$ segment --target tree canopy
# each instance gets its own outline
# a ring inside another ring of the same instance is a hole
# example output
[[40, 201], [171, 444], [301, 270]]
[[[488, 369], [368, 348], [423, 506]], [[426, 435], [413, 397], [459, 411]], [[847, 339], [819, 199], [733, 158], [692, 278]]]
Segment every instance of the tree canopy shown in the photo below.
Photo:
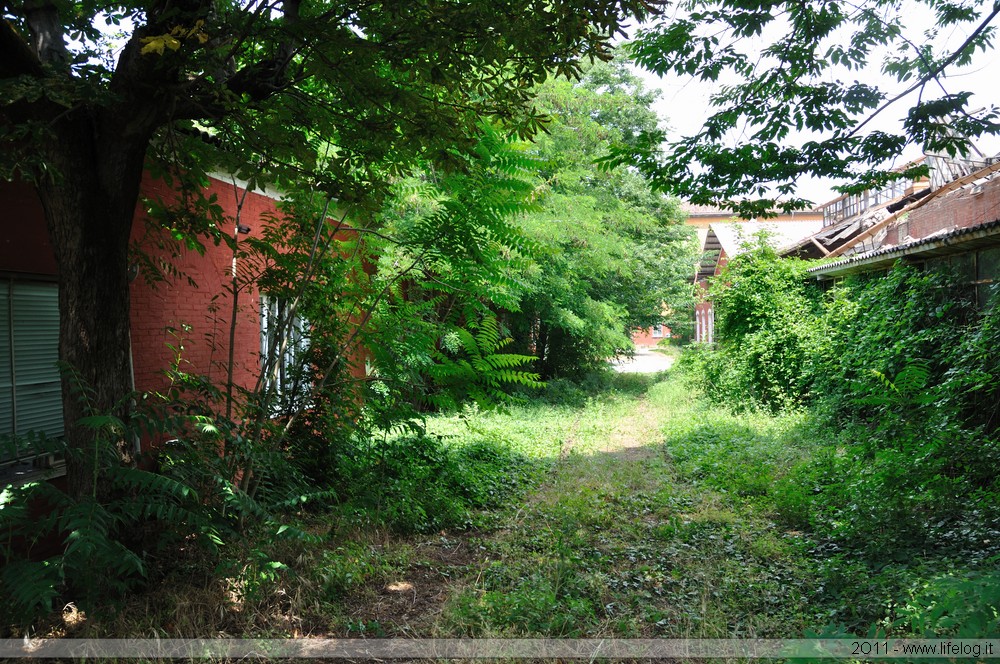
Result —
[[[863, 3], [766, 1], [741, 3], [695, 0], [685, 4], [680, 15], [663, 17], [639, 32], [629, 48], [637, 64], [661, 75], [672, 73], [718, 83], [713, 111], [696, 134], [671, 141], [661, 153], [664, 132], [647, 133], [644, 146], [619, 149], [615, 162], [635, 163], [669, 191], [697, 203], [723, 203], [754, 215], [772, 209], [779, 196], [785, 209], [805, 207], [809, 202], [795, 196], [797, 179], [808, 174], [846, 181], [845, 191], [882, 187], [889, 180], [915, 176], [922, 167], [897, 172], [887, 165], [911, 143], [933, 153], [953, 155], [966, 152], [975, 138], [1000, 132], [996, 107], [977, 112], [969, 106], [970, 94], [945, 76], [955, 68], [970, 63], [977, 52], [991, 48], [999, 6], [988, 3], [930, 0], [907, 4], [896, 0], [869, 0]], [[872, 119], [911, 92], [917, 95], [899, 130], [873, 129]], [[934, 24], [921, 33], [913, 24], [921, 11], [933, 15]]]
[[[358, 196], [361, 189], [384, 187], [383, 173], [420, 154], [447, 159], [447, 147], [470, 144], [467, 135], [482, 115], [505, 120], [526, 136], [538, 128], [538, 115], [530, 110], [531, 87], [553, 71], [563, 75], [578, 74], [580, 58], [608, 58], [608, 43], [626, 15], [646, 16], [646, 3], [638, 0], [592, 0], [554, 3], [541, 8], [523, 2], [301, 2], [214, 2], [157, 0], [120, 5], [40, 1], [6, 4], [0, 32], [3, 134], [6, 150], [20, 146], [17, 159], [4, 159], [4, 172], [32, 176], [56, 170], [44, 146], [64, 114], [90, 114], [113, 125], [121, 142], [146, 137], [165, 128], [181, 135], [211, 136], [244, 172], [264, 163], [272, 175], [285, 174], [286, 185], [300, 184], [304, 173], [344, 201]], [[164, 146], [163, 154], [185, 156]]]
[[691, 229], [680, 225], [681, 215], [677, 202], [652, 189], [646, 177], [630, 168], [599, 169], [595, 163], [615, 144], [633, 144], [660, 124], [652, 105], [658, 93], [645, 89], [640, 79], [629, 71], [622, 60], [591, 66], [579, 82], [551, 78], [538, 88], [538, 107], [553, 118], [545, 133], [528, 150], [541, 161], [541, 197], [538, 209], [524, 216], [521, 227], [538, 248], [538, 255], [521, 275], [524, 289], [519, 312], [509, 317], [515, 337], [538, 356], [543, 376], [569, 376], [604, 364], [609, 358], [632, 349], [630, 331], [664, 322], [664, 309], [685, 321], [691, 299], [689, 276], [694, 260]]
[[[604, 365], [611, 358], [632, 348], [630, 331], [669, 321], [687, 321], [691, 303], [690, 271], [695, 260], [692, 229], [682, 225], [678, 202], [652, 190], [644, 176], [628, 168], [600, 169], [595, 163], [615, 142], [633, 140], [660, 122], [651, 107], [655, 97], [621, 60], [587, 66], [580, 81], [552, 77], [535, 89], [537, 108], [548, 116], [545, 133], [530, 141], [502, 143], [484, 136], [475, 159], [464, 172], [448, 174], [429, 167], [396, 184], [394, 203], [383, 216], [383, 231], [395, 240], [381, 254], [378, 275], [387, 279], [419, 261], [420, 269], [407, 271], [406, 285], [380, 314], [394, 321], [384, 327], [406, 330], [396, 342], [374, 344], [381, 375], [389, 382], [412, 387], [426, 382], [419, 375], [438, 372], [451, 361], [450, 340], [461, 332], [452, 326], [495, 315], [513, 342], [510, 349], [535, 360], [532, 368], [546, 378], [579, 375]], [[419, 343], [422, 334], [440, 335], [436, 345]]]
[[[0, 34], [0, 175], [33, 181], [41, 199], [60, 276], [60, 357], [74, 375], [63, 379], [63, 407], [70, 450], [86, 449], [94, 436], [76, 425], [87, 413], [73, 386], [87, 385], [90, 409], [126, 416], [129, 385], [129, 239], [144, 168], [196, 192], [205, 172], [225, 170], [255, 185], [266, 178], [288, 191], [315, 191], [355, 212], [376, 206], [392, 178], [418, 161], [461, 169], [464, 155], [476, 146], [480, 119], [487, 118], [526, 136], [538, 128], [539, 118], [531, 106], [532, 87], [553, 72], [574, 76], [584, 60], [609, 58], [609, 45], [628, 17], [646, 18], [652, 5], [644, 0], [569, 0], [540, 4], [523, 0], [310, 1], [262, 1], [154, 0], [117, 4], [44, 0], [5, 3]], [[197, 206], [165, 211], [164, 221], [177, 231], [229, 233]], [[70, 454], [66, 465], [73, 495], [92, 494], [96, 476], [89, 457]]]

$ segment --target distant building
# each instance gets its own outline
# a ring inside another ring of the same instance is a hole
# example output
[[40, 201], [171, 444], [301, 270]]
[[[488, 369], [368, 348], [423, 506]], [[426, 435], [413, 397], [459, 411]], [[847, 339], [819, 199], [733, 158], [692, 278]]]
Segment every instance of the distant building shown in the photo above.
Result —
[[768, 243], [777, 250], [794, 245], [804, 238], [814, 234], [822, 228], [822, 220], [817, 219], [806, 221], [759, 221], [712, 223], [708, 228], [702, 246], [702, 257], [695, 276], [700, 295], [695, 312], [695, 342], [714, 343], [715, 316], [713, 304], [707, 296], [710, 279], [718, 276], [731, 258], [745, 251], [749, 243], [760, 233], [764, 233]]
[[[709, 240], [711, 227], [717, 226], [721, 229], [735, 224], [758, 223], [754, 220], [742, 219], [734, 215], [732, 211], [706, 205], [696, 205], [682, 201], [681, 208], [687, 216], [684, 223], [697, 229], [699, 246], [703, 257], [708, 253], [717, 257], [721, 247], [716, 236]], [[769, 218], [763, 222], [774, 234], [784, 240], [789, 233], [778, 229], [792, 223], [786, 230], [797, 237], [800, 227], [796, 225], [806, 222], [815, 224], [808, 227], [815, 231], [820, 227], [817, 223], [823, 219], [823, 211], [818, 209], [784, 213]], [[649, 328], [634, 330], [632, 334], [632, 341], [638, 349], [654, 347], [663, 340], [671, 337], [671, 329], [662, 325]], [[698, 336], [698, 330], [710, 324], [704, 312], [695, 321], [695, 339], [701, 340]], [[695, 269], [695, 281], [700, 283], [702, 279], [703, 267], [699, 264]], [[721, 230], [727, 239], [733, 234], [729, 231]], [[752, 235], [755, 231], [751, 230], [748, 234]], [[713, 260], [710, 256], [708, 262]]]
[[[722, 266], [717, 263], [720, 258], [726, 259], [720, 254], [722, 247], [717, 234], [709, 233], [714, 226], [726, 237], [729, 248], [733, 251], [737, 250], [739, 242], [729, 242], [730, 238], [738, 237], [734, 227], [749, 224], [763, 223], [760, 228], [748, 228], [745, 237], [749, 238], [757, 231], [766, 228], [776, 237], [781, 247], [792, 238], [799, 239], [802, 232], [814, 232], [819, 229], [823, 214], [821, 209], [783, 213], [762, 221], [743, 219], [734, 215], [731, 211], [716, 207], [682, 202], [681, 209], [687, 216], [685, 224], [695, 227], [703, 259], [695, 269], [694, 279], [698, 283], [704, 282], [703, 274], [709, 263], [711, 272]], [[655, 347], [662, 340], [671, 337], [671, 330], [664, 326], [634, 330], [632, 340], [637, 348]], [[703, 332], [702, 336], [709, 337], [714, 323], [706, 303], [702, 301], [696, 314], [695, 329], [695, 340], [708, 340], [699, 337], [699, 329]], [[812, 224], [808, 226], [799, 226], [804, 223]], [[728, 256], [736, 254], [726, 252]]]

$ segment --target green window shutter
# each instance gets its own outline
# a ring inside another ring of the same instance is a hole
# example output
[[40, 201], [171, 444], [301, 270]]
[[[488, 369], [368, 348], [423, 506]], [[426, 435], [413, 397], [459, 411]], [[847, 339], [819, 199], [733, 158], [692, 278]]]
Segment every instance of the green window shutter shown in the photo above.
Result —
[[50, 436], [61, 436], [63, 431], [60, 374], [57, 366], [59, 329], [58, 293], [56, 284], [36, 282], [12, 282], [13, 354], [15, 433], [21, 435], [34, 431]]
[[[13, 433], [14, 422], [13, 415], [13, 399], [10, 324], [10, 285], [8, 281], [0, 281], [0, 441], [2, 441]], [[2, 442], [0, 442], [0, 459], [6, 456]]]

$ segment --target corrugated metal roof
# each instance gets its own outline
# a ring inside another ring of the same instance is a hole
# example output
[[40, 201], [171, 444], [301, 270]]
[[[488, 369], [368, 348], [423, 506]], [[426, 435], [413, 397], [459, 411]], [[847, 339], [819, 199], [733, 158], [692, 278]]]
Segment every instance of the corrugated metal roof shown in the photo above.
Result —
[[939, 233], [900, 245], [884, 247], [871, 251], [854, 255], [827, 265], [810, 268], [809, 272], [818, 276], [836, 276], [860, 272], [880, 266], [890, 264], [903, 257], [917, 254], [931, 256], [955, 253], [980, 246], [1000, 244], [1000, 219], [983, 224]]

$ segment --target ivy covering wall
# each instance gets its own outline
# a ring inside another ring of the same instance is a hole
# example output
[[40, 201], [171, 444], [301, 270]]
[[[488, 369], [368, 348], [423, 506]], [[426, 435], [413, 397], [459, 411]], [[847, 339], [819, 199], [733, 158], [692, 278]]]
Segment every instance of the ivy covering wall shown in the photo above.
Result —
[[981, 307], [967, 280], [953, 271], [901, 264], [888, 271], [844, 279], [825, 290], [805, 273], [806, 263], [780, 259], [763, 243], [733, 259], [711, 290], [718, 317], [716, 346], [693, 346], [681, 363], [711, 399], [737, 410], [804, 410], [802, 438], [814, 451], [807, 462], [774, 471], [784, 477], [774, 498], [783, 526], [808, 531], [832, 551], [852, 551], [852, 560], [837, 562], [860, 567], [880, 579], [887, 564], [907, 568], [949, 566], [948, 559], [975, 568], [1000, 556], [1000, 483], [1000, 308], [995, 290]]

